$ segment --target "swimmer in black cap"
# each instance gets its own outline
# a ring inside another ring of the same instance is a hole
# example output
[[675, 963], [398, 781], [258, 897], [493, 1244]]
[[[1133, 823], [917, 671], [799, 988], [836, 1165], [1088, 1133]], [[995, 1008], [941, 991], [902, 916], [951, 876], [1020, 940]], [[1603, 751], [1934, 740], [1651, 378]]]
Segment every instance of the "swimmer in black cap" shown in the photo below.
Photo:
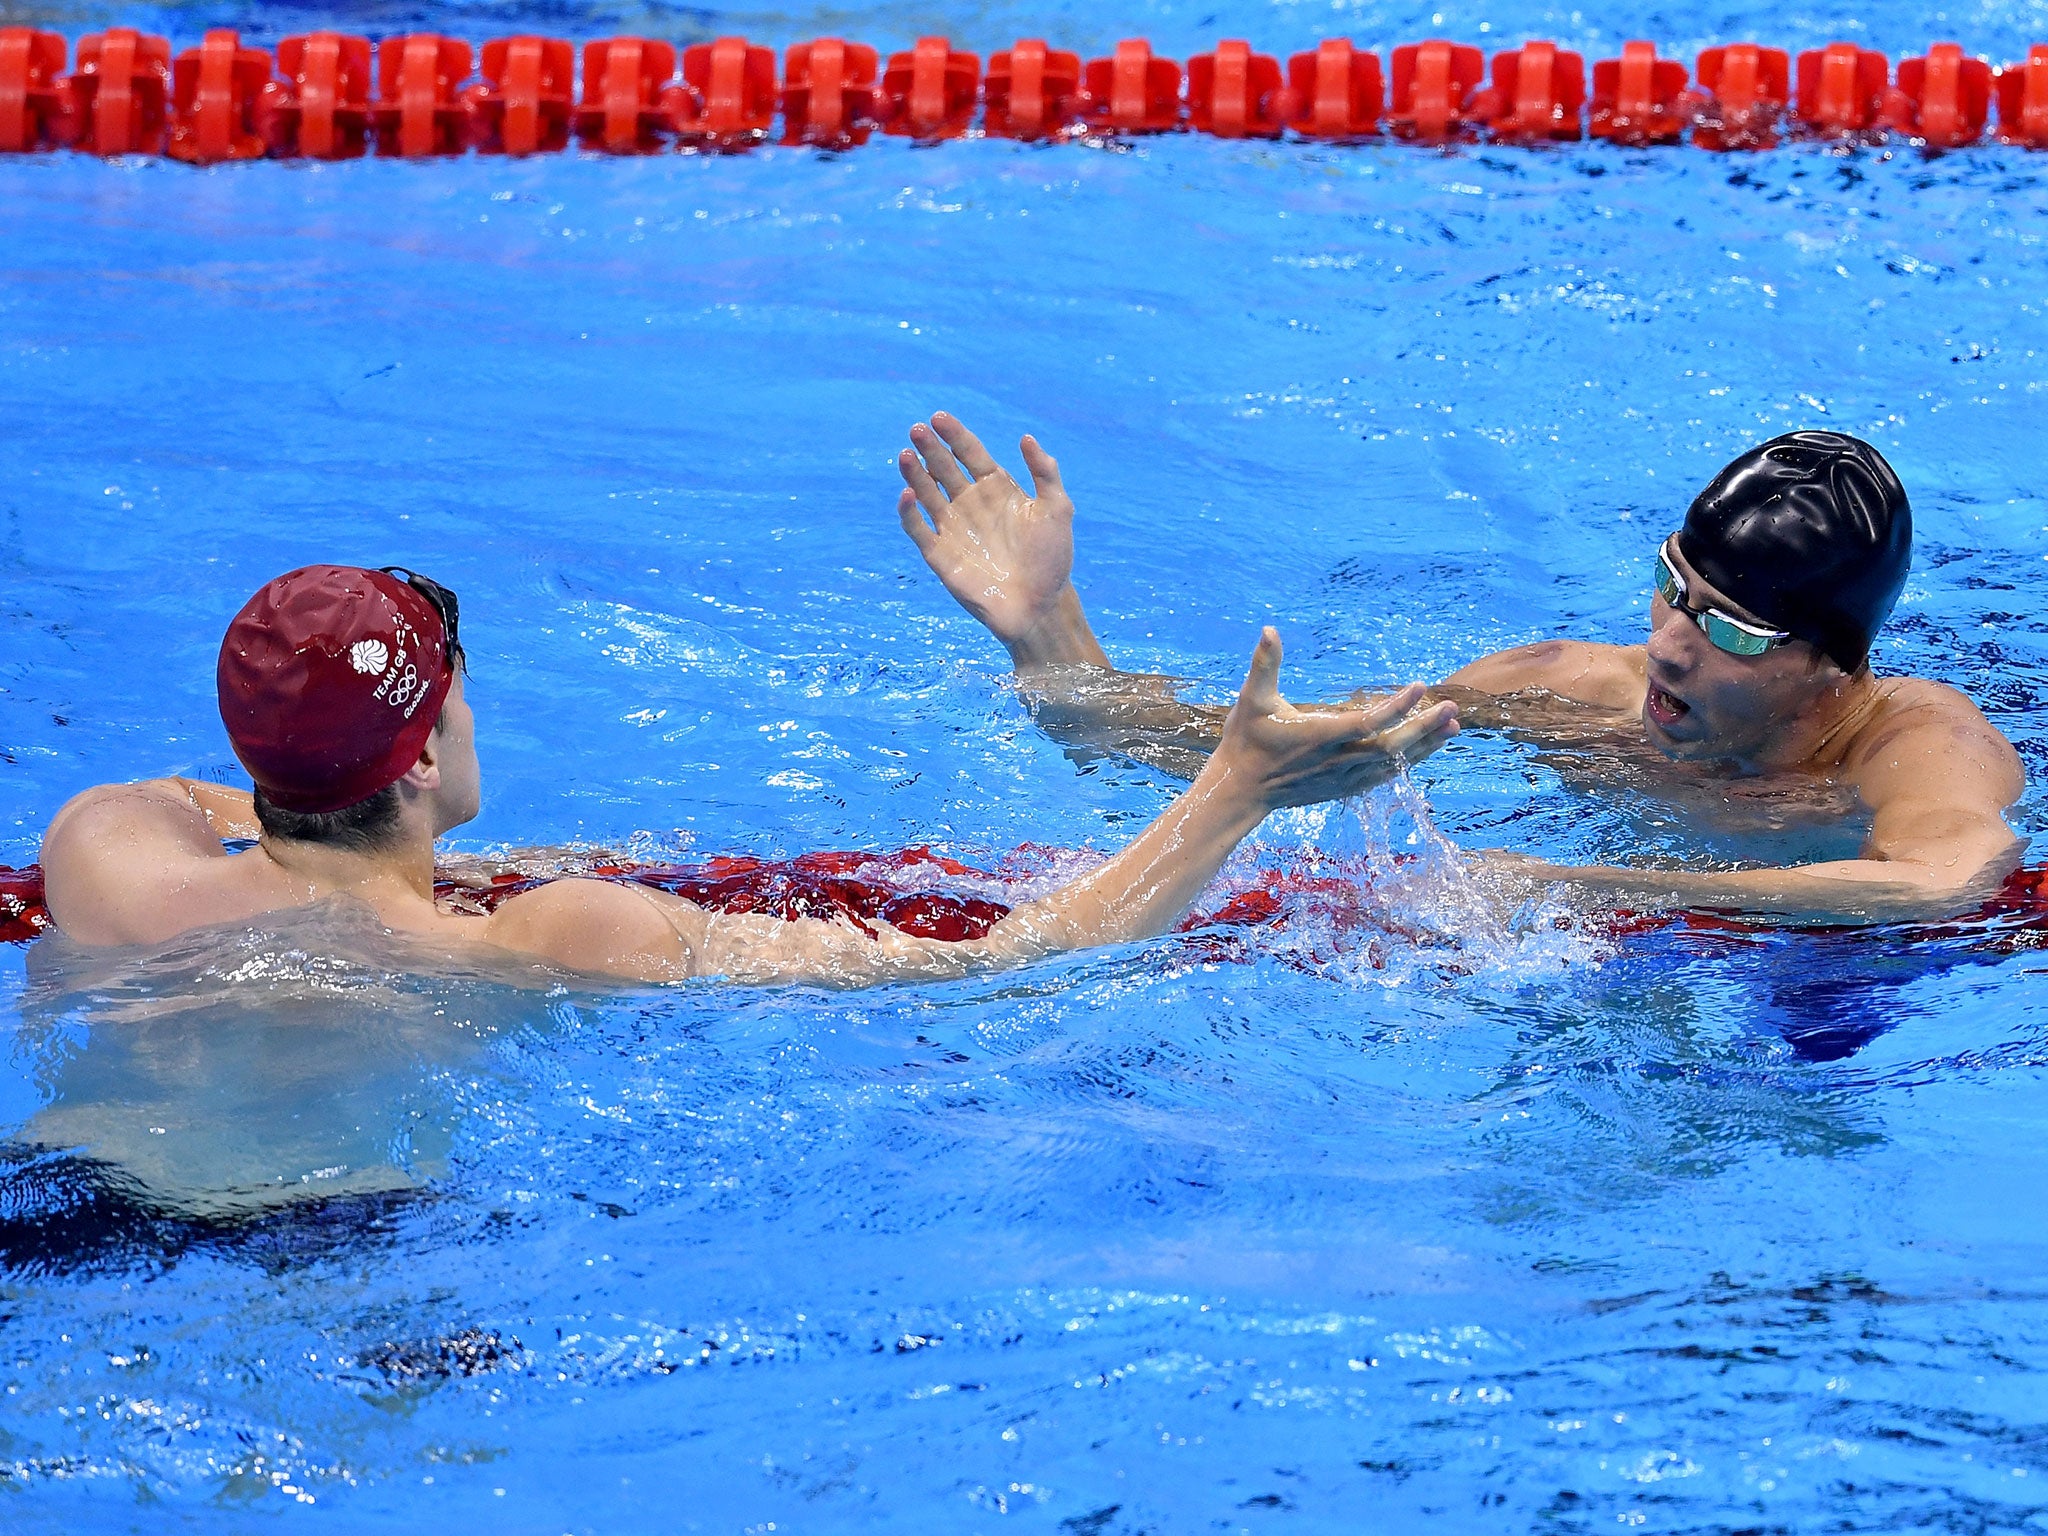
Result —
[[[1742, 453], [1711, 482], [1655, 554], [1651, 634], [1643, 646], [1553, 640], [1489, 655], [1459, 670], [1434, 692], [1459, 704], [1464, 726], [1495, 726], [1537, 743], [1599, 749], [1599, 766], [1726, 821], [1729, 806], [1766, 804], [1768, 820], [1804, 805], [1871, 818], [1857, 856], [1793, 866], [1725, 872], [1552, 866], [1495, 854], [1496, 865], [1593, 887], [1617, 902], [1867, 918], [1945, 915], [1981, 902], [2017, 864], [2021, 845], [2003, 818], [2025, 785], [2018, 754], [1964, 695], [1937, 682], [1872, 674], [1868, 654], [1906, 579], [1912, 522], [1905, 490], [1876, 448], [1841, 433], [1802, 430]], [[1052, 458], [1028, 435], [1021, 444], [1037, 495], [1029, 498], [958, 419], [942, 413], [912, 428], [898, 512], [906, 532], [951, 593], [1006, 645], [1041, 722], [1063, 739], [1114, 749], [1185, 775], [1215, 739], [1217, 712], [1179, 703], [1170, 679], [1116, 672], [1095, 637], [1071, 582], [1073, 509]]]

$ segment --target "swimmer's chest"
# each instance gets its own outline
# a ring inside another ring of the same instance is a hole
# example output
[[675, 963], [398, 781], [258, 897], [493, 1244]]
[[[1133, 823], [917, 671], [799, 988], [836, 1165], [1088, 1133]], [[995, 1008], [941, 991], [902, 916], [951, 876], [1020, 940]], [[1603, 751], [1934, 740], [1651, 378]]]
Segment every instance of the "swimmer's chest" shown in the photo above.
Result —
[[1716, 865], [1786, 865], [1858, 858], [1874, 819], [1852, 785], [1810, 774], [1735, 776], [1700, 771], [1647, 753], [1624, 752], [1566, 763], [1550, 757], [1563, 782], [1589, 815], [1609, 823], [1607, 838], [1635, 839], [1643, 851], [1678, 860], [1703, 860]]

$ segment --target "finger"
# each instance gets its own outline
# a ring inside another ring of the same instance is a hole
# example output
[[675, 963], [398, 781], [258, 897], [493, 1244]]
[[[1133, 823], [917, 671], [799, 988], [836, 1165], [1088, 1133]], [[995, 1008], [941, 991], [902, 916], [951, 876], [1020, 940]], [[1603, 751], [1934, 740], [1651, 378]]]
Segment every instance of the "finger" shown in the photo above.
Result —
[[951, 513], [951, 502], [927, 471], [916, 453], [909, 448], [899, 454], [899, 471], [918, 501], [931, 516], [933, 524], [943, 532]]
[[1239, 705], [1265, 713], [1281, 702], [1278, 692], [1278, 676], [1283, 650], [1277, 630], [1268, 625], [1263, 629], [1238, 699]]
[[1425, 690], [1421, 683], [1411, 683], [1392, 695], [1376, 700], [1360, 708], [1344, 711], [1363, 719], [1367, 732], [1375, 732], [1399, 721], [1423, 699]]
[[1363, 771], [1375, 776], [1375, 783], [1384, 779], [1387, 757], [1396, 755], [1412, 763], [1427, 757], [1458, 731], [1454, 705], [1443, 702], [1389, 728], [1373, 729], [1364, 726], [1361, 712], [1347, 712], [1347, 716], [1297, 715], [1289, 723], [1293, 729], [1313, 735], [1319, 744], [1340, 759], [1355, 761]]
[[928, 556], [938, 541], [937, 533], [926, 520], [914, 492], [907, 487], [899, 495], [897, 510], [902, 528], [923, 555]]
[[951, 413], [935, 412], [931, 420], [932, 427], [945, 442], [959, 461], [976, 481], [1004, 472], [977, 437]]
[[927, 424], [920, 422], [912, 426], [910, 433], [912, 443], [932, 476], [951, 495], [956, 496], [967, 490], [972, 483], [942, 439]]
[[[1420, 701], [1424, 691], [1421, 684], [1410, 684], [1399, 693], [1378, 701], [1366, 709], [1315, 705], [1303, 707], [1284, 706], [1284, 714], [1301, 729], [1312, 729], [1323, 741], [1340, 746], [1359, 744], [1381, 753], [1387, 751], [1390, 731], [1407, 723], [1401, 718]], [[1423, 712], [1430, 718], [1437, 718], [1431, 710]], [[1454, 705], [1433, 706], [1455, 710]]]
[[1027, 434], [1021, 440], [1020, 445], [1024, 460], [1033, 480], [1033, 492], [1035, 499], [1064, 493], [1057, 461], [1039, 445], [1034, 436]]
[[1382, 735], [1382, 744], [1387, 750], [1399, 753], [1411, 762], [1417, 761], [1433, 752], [1458, 733], [1459, 726], [1454, 705], [1443, 703], [1420, 712]]

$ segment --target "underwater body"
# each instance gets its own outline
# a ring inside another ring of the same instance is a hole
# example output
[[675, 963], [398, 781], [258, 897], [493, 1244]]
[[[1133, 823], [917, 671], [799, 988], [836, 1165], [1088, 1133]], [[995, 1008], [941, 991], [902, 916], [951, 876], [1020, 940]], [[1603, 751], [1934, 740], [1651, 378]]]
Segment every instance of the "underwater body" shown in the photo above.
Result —
[[[1804, 931], [1492, 904], [1460, 874], [1457, 848], [1712, 867], [1840, 856], [1863, 833], [1850, 807], [1673, 798], [1614, 742], [1549, 754], [1476, 730], [1363, 803], [1272, 818], [1185, 933], [979, 979], [863, 992], [609, 985], [509, 968], [421, 968], [343, 904], [143, 951], [88, 952], [55, 935], [0, 948], [0, 1525], [20, 1530], [251, 1529], [290, 1509], [351, 1530], [1186, 1530], [2037, 1529], [2048, 1520], [2043, 1222], [2048, 1083], [2036, 917], [2021, 909], [1931, 928]], [[1130, 837], [1176, 787], [1147, 767], [1061, 749], [1015, 699], [1001, 654], [926, 573], [891, 516], [903, 428], [939, 406], [966, 418], [1010, 466], [1026, 429], [1057, 455], [1078, 506], [1079, 585], [1113, 654], [1226, 701], [1260, 624], [1280, 626], [1296, 699], [1437, 677], [1485, 650], [1555, 635], [1632, 642], [1647, 629], [1653, 551], [1723, 461], [1773, 432], [1829, 425], [1877, 442], [1914, 497], [1915, 570], [1873, 661], [1961, 686], [2018, 746], [2036, 781], [2012, 814], [2024, 836], [2042, 826], [2044, 251], [2044, 161], [2017, 149], [1707, 152], [1242, 144], [1180, 136], [1108, 146], [873, 142], [855, 152], [189, 168], [68, 156], [0, 161], [0, 387], [5, 399], [4, 864], [26, 866], [55, 807], [88, 784], [174, 772], [241, 783], [213, 701], [220, 630], [260, 580], [305, 561], [406, 562], [461, 592], [487, 803], [448, 861], [540, 872], [608, 860], [685, 871], [838, 850], [876, 887], [1010, 901]], [[1538, 12], [1090, 11], [660, 14], [647, 31], [786, 42], [831, 30], [896, 46], [941, 25], [982, 54], [1027, 34], [1096, 52], [1140, 32], [1177, 57], [1227, 35], [1283, 52], [1340, 29], [1367, 43], [1543, 34], [1605, 57], [1625, 36]], [[253, 7], [102, 13], [192, 36], [225, 21], [260, 43], [319, 24], [600, 35], [619, 20], [469, 6], [362, 15]], [[1668, 55], [1739, 37], [1811, 47], [1842, 31], [1898, 56], [1936, 39], [1920, 15], [1845, 22], [1708, 12], [1654, 33]], [[1970, 19], [1965, 47], [2017, 58], [2042, 29], [2031, 12]], [[1229, 918], [1232, 896], [1278, 888], [1288, 900]]]

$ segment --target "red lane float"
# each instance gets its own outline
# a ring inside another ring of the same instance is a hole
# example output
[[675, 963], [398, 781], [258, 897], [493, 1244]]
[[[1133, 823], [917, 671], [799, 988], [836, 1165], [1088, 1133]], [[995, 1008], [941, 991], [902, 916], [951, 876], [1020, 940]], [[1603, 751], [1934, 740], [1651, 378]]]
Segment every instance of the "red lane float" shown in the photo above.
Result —
[[786, 57], [782, 97], [785, 144], [840, 149], [865, 144], [876, 125], [877, 50], [832, 37], [790, 47]]
[[38, 936], [50, 925], [42, 872], [39, 865], [32, 864], [19, 869], [0, 865], [0, 942], [26, 942]]
[[1288, 63], [1288, 127], [1306, 138], [1346, 140], [1377, 136], [1385, 104], [1382, 68], [1377, 53], [1358, 49], [1347, 39], [1327, 39], [1315, 51], [1293, 54]]
[[1384, 75], [1379, 55], [1338, 37], [1282, 61], [1230, 39], [1180, 65], [1138, 38], [1122, 40], [1111, 57], [1087, 60], [1027, 38], [992, 56], [984, 82], [979, 57], [932, 36], [882, 62], [874, 49], [829, 37], [790, 47], [778, 85], [773, 51], [732, 36], [678, 50], [659, 40], [622, 36], [585, 43], [580, 74], [568, 41], [528, 36], [493, 39], [483, 47], [480, 81], [470, 83], [471, 46], [434, 33], [368, 40], [325, 31], [283, 40], [272, 77], [269, 55], [218, 28], [172, 63], [167, 42], [121, 27], [81, 39], [68, 76], [63, 37], [25, 27], [0, 28], [0, 154], [71, 146], [98, 154], [163, 153], [194, 163], [273, 157], [428, 156], [562, 151], [572, 141], [613, 154], [644, 154], [666, 146], [733, 149], [769, 140], [781, 113], [781, 142], [839, 149], [863, 143], [875, 129], [929, 143], [982, 132], [1010, 140], [1169, 132], [1185, 126], [1221, 138], [1363, 139], [1387, 130], [1408, 141], [1535, 143], [1590, 137], [1633, 146], [1691, 140], [1712, 151], [1775, 146], [1788, 118], [1799, 137], [1865, 143], [1900, 134], [1934, 151], [1979, 142], [1996, 114], [2000, 142], [2048, 149], [2048, 44], [1999, 70], [1945, 42], [1893, 68], [1885, 55], [1845, 41], [1798, 54], [1744, 42], [1703, 50], [1691, 89], [1685, 67], [1638, 39], [1587, 72], [1583, 56], [1539, 39], [1485, 58], [1478, 49], [1439, 39], [1394, 48]]
[[1080, 124], [1081, 63], [1076, 53], [1053, 50], [1041, 39], [1027, 39], [991, 56], [984, 89], [984, 131], [991, 137], [1034, 140], [1067, 133]]
[[1700, 89], [1694, 120], [1693, 144], [1711, 150], [1765, 149], [1776, 144], [1779, 124], [1789, 100], [1790, 63], [1786, 52], [1745, 43], [1704, 50], [1698, 57], [1696, 72]]
[[1474, 94], [1469, 110], [1474, 118], [1486, 125], [1493, 139], [1508, 141], [1578, 140], [1581, 136], [1581, 113], [1586, 97], [1584, 63], [1580, 53], [1560, 50], [1548, 41], [1533, 41], [1493, 56], [1491, 86]]
[[1889, 62], [1884, 54], [1839, 41], [1822, 50], [1803, 51], [1797, 58], [1797, 85], [1792, 104], [1794, 120], [1807, 132], [1820, 137], [1841, 138], [1865, 135], [1881, 127], [1889, 84]]
[[265, 129], [275, 91], [272, 81], [272, 57], [266, 49], [243, 48], [234, 29], [212, 29], [205, 34], [200, 47], [180, 53], [173, 66], [171, 128], [166, 152], [173, 158], [196, 164], [262, 158], [268, 151]]
[[1112, 56], [1088, 61], [1083, 70], [1082, 117], [1090, 130], [1097, 133], [1146, 134], [1174, 131], [1180, 126], [1182, 72], [1179, 62], [1154, 56], [1148, 41], [1141, 39], [1120, 40]]
[[1959, 148], [1979, 141], [1988, 122], [1993, 74], [1988, 63], [1964, 57], [1959, 44], [1935, 44], [1926, 56], [1899, 61], [1895, 88], [1890, 94], [1885, 115], [1891, 127], [1934, 148]]
[[2048, 148], [2048, 45], [2034, 45], [2025, 64], [2009, 66], [2000, 71], [1997, 83], [1999, 109], [2000, 139], [2006, 143], [2041, 149]]
[[964, 136], [972, 124], [980, 80], [980, 61], [976, 54], [953, 49], [945, 37], [923, 37], [912, 50], [891, 55], [877, 93], [878, 111], [884, 133], [915, 138], [922, 142], [935, 142]]
[[1271, 56], [1254, 53], [1247, 41], [1226, 39], [1213, 53], [1192, 56], [1187, 63], [1187, 103], [1189, 123], [1195, 130], [1223, 138], [1278, 137], [1286, 126], [1287, 107], [1279, 62]]
[[1684, 97], [1689, 75], [1681, 62], [1657, 59], [1654, 43], [1643, 41], [1625, 42], [1622, 58], [1598, 61], [1593, 65], [1589, 131], [1592, 137], [1630, 145], [1676, 143], [1687, 125], [1688, 115]]
[[661, 149], [669, 125], [661, 95], [675, 72], [676, 58], [672, 45], [651, 39], [620, 37], [588, 42], [583, 51], [582, 97], [575, 114], [576, 133], [584, 145], [620, 155], [642, 154]]
[[381, 40], [376, 49], [377, 100], [371, 113], [378, 155], [414, 158], [459, 154], [469, 146], [469, 114], [459, 95], [474, 66], [469, 43], [436, 34], [414, 34]]
[[1469, 135], [1476, 125], [1468, 110], [1468, 101], [1484, 80], [1485, 63], [1479, 49], [1438, 39], [1392, 50], [1389, 128], [1398, 137], [1425, 143], [1438, 143]]
[[682, 85], [669, 87], [664, 94], [671, 126], [680, 141], [706, 148], [739, 149], [765, 140], [772, 130], [778, 102], [775, 56], [770, 48], [752, 45], [743, 37], [728, 37], [684, 49], [682, 57]]
[[532, 36], [491, 39], [482, 45], [479, 72], [483, 80], [463, 93], [471, 145], [481, 153], [520, 156], [565, 150], [570, 137], [574, 107], [574, 47], [569, 41]]
[[74, 70], [68, 81], [72, 142], [79, 148], [98, 155], [161, 154], [165, 146], [170, 87], [171, 48], [164, 38], [144, 36], [130, 28], [112, 28], [80, 39]]
[[372, 47], [367, 39], [323, 31], [280, 41], [277, 61], [283, 80], [268, 117], [268, 137], [274, 156], [325, 159], [357, 158], [366, 154], [371, 117]]
[[64, 84], [67, 44], [60, 35], [22, 27], [0, 28], [0, 153], [32, 152], [56, 147], [65, 140], [68, 123], [68, 94]]
[[916, 877], [989, 878], [985, 873], [920, 846], [891, 854], [825, 851], [772, 862], [741, 856], [715, 858], [693, 867], [624, 865], [598, 872], [662, 889], [708, 909], [728, 913], [759, 913], [787, 920], [848, 918], [874, 938], [880, 921], [917, 936], [955, 942], [981, 938], [1012, 909], [1004, 903], [927, 888], [904, 889], [903, 874], [914, 872]]

